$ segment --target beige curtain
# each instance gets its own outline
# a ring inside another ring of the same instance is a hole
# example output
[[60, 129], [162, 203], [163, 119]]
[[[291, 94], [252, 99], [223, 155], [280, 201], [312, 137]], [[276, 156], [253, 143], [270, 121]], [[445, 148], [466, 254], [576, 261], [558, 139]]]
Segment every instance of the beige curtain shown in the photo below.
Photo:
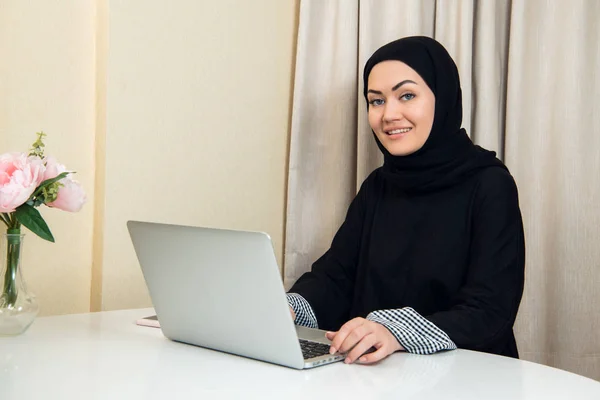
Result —
[[368, 126], [361, 79], [362, 67], [372, 52], [380, 46], [399, 37], [420, 34], [434, 37], [446, 46], [458, 65], [462, 81], [464, 110], [463, 125], [477, 144], [496, 151], [512, 171], [519, 187], [527, 241], [526, 288], [516, 328], [522, 358], [562, 368], [600, 380], [600, 285], [600, 108], [597, 104], [600, 97], [600, 2], [593, 0], [560, 1], [550, 0], [453, 0], [301, 0], [291, 134], [285, 256], [285, 282], [288, 287], [326, 250], [362, 180], [382, 162]]

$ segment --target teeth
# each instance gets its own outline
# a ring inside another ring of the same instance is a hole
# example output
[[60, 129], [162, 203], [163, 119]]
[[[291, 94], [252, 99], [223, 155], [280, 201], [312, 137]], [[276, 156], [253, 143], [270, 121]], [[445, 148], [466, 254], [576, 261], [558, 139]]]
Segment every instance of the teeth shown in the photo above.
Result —
[[388, 132], [389, 135], [403, 133], [405, 133], [411, 130], [411, 128], [402, 128], [404, 129], [399, 129], [393, 130]]

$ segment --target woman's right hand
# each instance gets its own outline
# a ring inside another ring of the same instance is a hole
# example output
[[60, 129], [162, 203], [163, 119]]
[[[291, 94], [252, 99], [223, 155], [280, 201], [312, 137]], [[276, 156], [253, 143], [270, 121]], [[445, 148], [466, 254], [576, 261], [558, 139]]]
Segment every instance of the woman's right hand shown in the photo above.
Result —
[[294, 310], [293, 311], [292, 307], [289, 307], [292, 318], [295, 323], [296, 316]]

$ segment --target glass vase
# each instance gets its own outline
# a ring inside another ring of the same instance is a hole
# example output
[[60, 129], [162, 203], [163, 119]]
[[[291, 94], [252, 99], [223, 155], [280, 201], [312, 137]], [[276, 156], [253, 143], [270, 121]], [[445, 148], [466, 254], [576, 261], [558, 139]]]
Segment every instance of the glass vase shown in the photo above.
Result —
[[34, 295], [28, 291], [22, 275], [22, 259], [24, 234], [18, 233], [2, 233], [0, 239], [0, 336], [15, 336], [21, 334], [26, 331], [33, 322], [39, 311], [39, 307]]

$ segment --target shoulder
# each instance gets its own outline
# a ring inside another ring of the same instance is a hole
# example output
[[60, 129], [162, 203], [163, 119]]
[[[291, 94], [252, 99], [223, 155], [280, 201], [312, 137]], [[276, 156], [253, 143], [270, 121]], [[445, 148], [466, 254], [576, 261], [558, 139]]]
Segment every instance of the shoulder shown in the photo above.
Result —
[[490, 167], [482, 170], [477, 173], [474, 178], [475, 180], [476, 191], [478, 196], [497, 195], [502, 194], [516, 196], [518, 191], [516, 183], [513, 177], [507, 169], [500, 167]]
[[381, 171], [382, 171], [382, 167], [378, 167], [369, 174], [365, 180], [361, 184], [359, 192], [367, 192], [379, 189], [383, 186], [384, 182]]
[[500, 167], [491, 167], [480, 171], [476, 174], [475, 179], [474, 205], [476, 214], [487, 213], [500, 215], [508, 212], [513, 213], [519, 210], [519, 202], [517, 185], [513, 177], [507, 169]]
[[381, 167], [371, 172], [363, 182], [362, 182], [358, 191], [355, 195], [350, 207], [364, 209], [376, 199], [381, 196], [383, 185], [383, 180], [381, 174]]

